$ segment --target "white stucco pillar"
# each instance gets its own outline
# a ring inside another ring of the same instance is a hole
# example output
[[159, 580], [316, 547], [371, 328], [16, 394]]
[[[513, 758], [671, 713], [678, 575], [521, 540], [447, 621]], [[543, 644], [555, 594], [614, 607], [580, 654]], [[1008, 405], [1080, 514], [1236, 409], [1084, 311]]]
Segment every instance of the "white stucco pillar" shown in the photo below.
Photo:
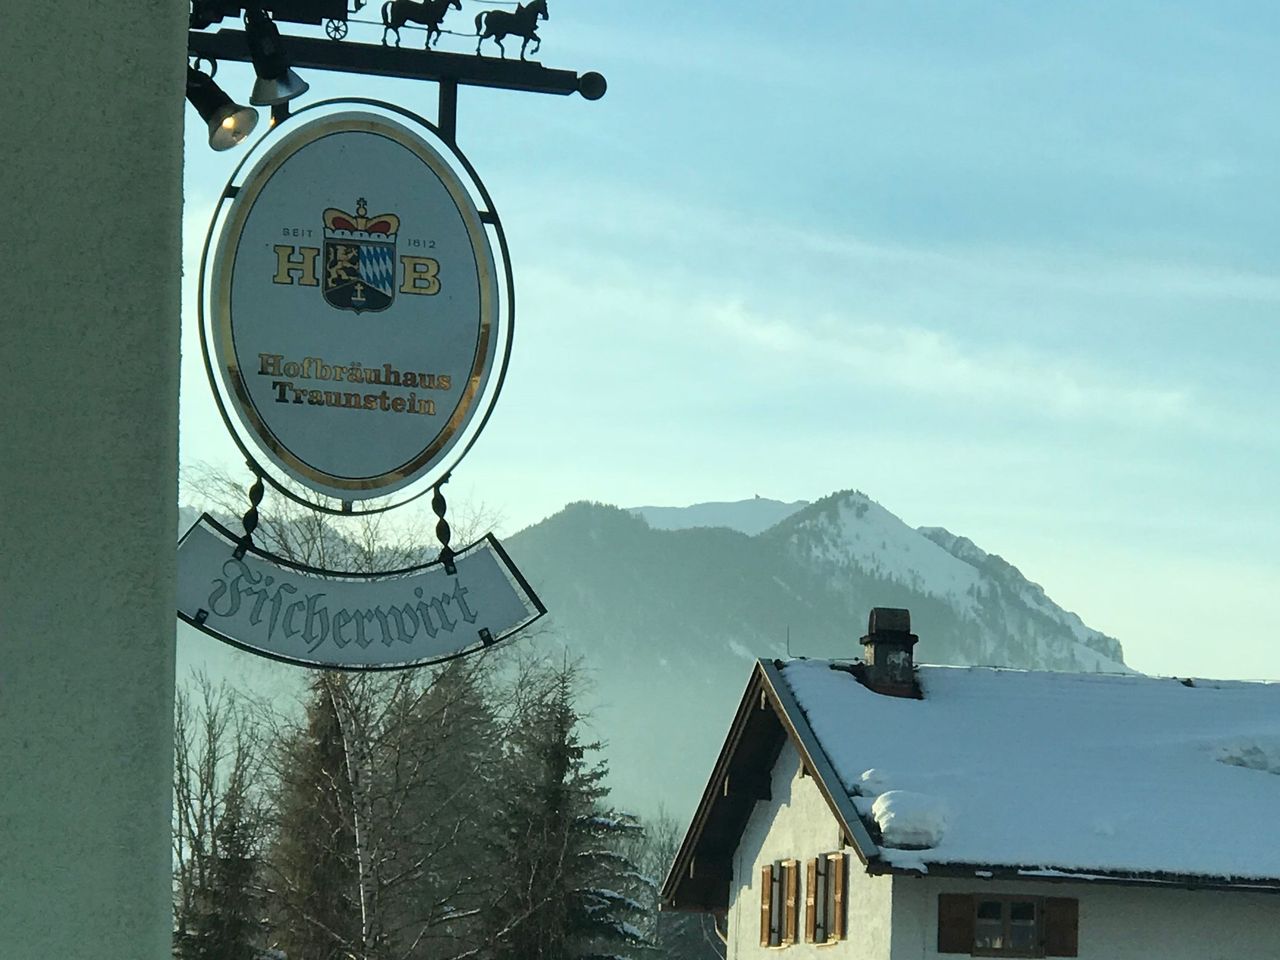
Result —
[[0, 20], [0, 289], [0, 588], [0, 956], [8, 960], [159, 960], [169, 954], [171, 728], [173, 680], [181, 186], [186, 2], [42, 0], [5, 4]]

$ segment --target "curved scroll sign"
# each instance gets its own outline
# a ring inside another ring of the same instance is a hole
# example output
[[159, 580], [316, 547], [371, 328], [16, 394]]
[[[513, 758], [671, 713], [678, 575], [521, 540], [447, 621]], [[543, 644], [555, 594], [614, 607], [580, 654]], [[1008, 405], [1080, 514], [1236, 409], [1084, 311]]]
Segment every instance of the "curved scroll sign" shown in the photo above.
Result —
[[497, 393], [486, 389], [495, 366], [505, 365], [509, 324], [500, 314], [499, 269], [485, 221], [497, 230], [492, 211], [482, 218], [472, 193], [484, 193], [457, 156], [447, 159], [420, 131], [375, 112], [339, 112], [320, 117], [282, 135], [245, 175], [223, 219], [206, 279], [212, 374], [223, 385], [219, 402], [235, 411], [239, 434], [284, 474], [313, 491], [349, 502], [391, 494], [428, 475], [440, 476], [465, 449]]
[[426, 665], [466, 654], [500, 641], [540, 617], [546, 610], [492, 535], [456, 553], [454, 575], [439, 562], [390, 573], [367, 575], [326, 571], [300, 566], [251, 547], [239, 560], [233, 555], [238, 538], [206, 514], [185, 534], [179, 544], [178, 614], [185, 622], [221, 640], [270, 658], [310, 666], [371, 670]]

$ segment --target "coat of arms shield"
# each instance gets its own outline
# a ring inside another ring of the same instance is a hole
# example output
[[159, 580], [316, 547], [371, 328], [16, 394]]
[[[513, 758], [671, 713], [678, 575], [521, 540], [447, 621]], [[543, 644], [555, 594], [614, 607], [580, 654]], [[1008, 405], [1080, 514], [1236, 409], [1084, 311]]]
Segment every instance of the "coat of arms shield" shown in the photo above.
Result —
[[396, 256], [395, 247], [400, 218], [393, 214], [382, 214], [372, 217], [367, 216], [366, 200], [359, 198], [356, 215], [334, 208], [324, 210], [324, 275], [322, 291], [325, 300], [333, 307], [358, 312], [385, 310], [393, 302], [395, 291]]

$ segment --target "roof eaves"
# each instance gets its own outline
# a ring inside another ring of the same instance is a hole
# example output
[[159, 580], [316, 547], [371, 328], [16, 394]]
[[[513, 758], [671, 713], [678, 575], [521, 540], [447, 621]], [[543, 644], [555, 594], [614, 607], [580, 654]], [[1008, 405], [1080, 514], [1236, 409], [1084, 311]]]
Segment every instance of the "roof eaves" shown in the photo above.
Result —
[[767, 704], [779, 727], [778, 737], [793, 744], [840, 827], [863, 864], [875, 872], [890, 872], [880, 859], [880, 851], [858, 814], [841, 781], [775, 662], [758, 659], [700, 800], [660, 892], [660, 901], [670, 909], [699, 909], [680, 905], [691, 901], [677, 896], [681, 884], [694, 876], [699, 857], [704, 835], [722, 800], [724, 785], [755, 712]]
[[[758, 661], [749, 679], [705, 788], [660, 891], [660, 902], [674, 906], [677, 902], [676, 894], [681, 882], [691, 875], [696, 853], [704, 831], [720, 799], [729, 768], [747, 727], [750, 716], [762, 695], [763, 675]], [[772, 712], [777, 715], [776, 707]]]
[[808, 769], [813, 773], [816, 784], [863, 864], [869, 867], [880, 859], [880, 851], [860, 817], [833, 765], [821, 745], [776, 663], [762, 660], [757, 664], [767, 689], [792, 740], [801, 754]]
[[1280, 878], [1226, 877], [1153, 871], [1087, 870], [1025, 866], [966, 864], [925, 864], [925, 871], [914, 867], [896, 866], [883, 861], [875, 866], [874, 873], [916, 877], [976, 878], [987, 881], [1012, 879], [1057, 883], [1083, 883], [1188, 889], [1248, 891], [1280, 894]]

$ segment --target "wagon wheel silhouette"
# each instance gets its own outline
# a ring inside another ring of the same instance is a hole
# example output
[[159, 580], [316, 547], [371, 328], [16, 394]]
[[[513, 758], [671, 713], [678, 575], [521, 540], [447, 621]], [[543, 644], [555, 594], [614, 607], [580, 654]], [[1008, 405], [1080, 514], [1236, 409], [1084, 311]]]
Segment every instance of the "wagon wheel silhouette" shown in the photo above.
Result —
[[327, 19], [324, 26], [326, 34], [330, 39], [339, 40], [345, 38], [348, 32], [348, 24], [346, 20], [332, 19]]

